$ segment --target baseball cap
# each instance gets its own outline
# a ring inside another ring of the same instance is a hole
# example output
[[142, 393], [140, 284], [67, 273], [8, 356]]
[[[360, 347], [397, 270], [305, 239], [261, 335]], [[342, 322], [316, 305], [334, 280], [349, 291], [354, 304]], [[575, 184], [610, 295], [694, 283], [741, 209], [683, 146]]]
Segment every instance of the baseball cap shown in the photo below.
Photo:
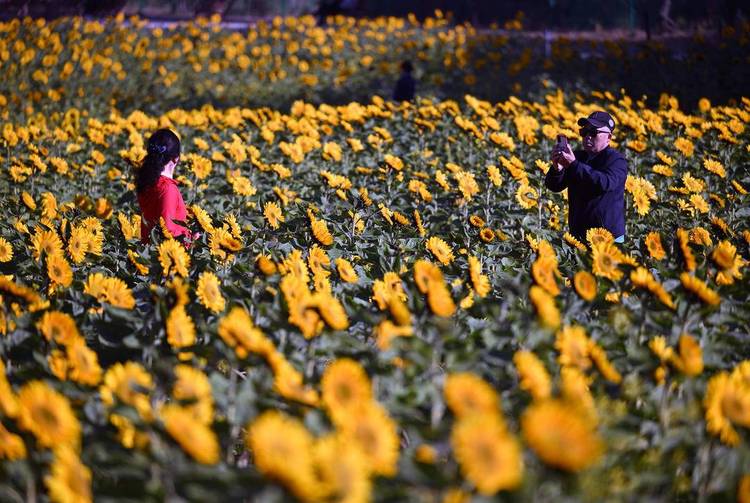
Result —
[[615, 123], [610, 114], [604, 111], [595, 111], [585, 118], [580, 118], [577, 122], [579, 126], [592, 126], [599, 130], [604, 129], [608, 129], [609, 133], [613, 131], [615, 127]]

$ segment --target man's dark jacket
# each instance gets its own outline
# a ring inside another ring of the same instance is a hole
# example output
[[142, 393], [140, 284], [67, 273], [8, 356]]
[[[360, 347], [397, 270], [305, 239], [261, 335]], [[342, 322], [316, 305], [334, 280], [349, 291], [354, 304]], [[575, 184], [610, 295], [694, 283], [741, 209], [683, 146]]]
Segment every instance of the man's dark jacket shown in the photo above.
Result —
[[559, 192], [567, 188], [569, 209], [568, 222], [571, 234], [580, 239], [584, 239], [587, 230], [596, 227], [603, 227], [617, 237], [625, 234], [624, 195], [624, 188], [627, 175], [627, 161], [624, 156], [612, 148], [608, 147], [591, 157], [584, 150], [577, 150], [573, 153], [577, 159], [559, 173], [555, 167], [550, 167], [545, 179], [545, 185], [554, 192]]

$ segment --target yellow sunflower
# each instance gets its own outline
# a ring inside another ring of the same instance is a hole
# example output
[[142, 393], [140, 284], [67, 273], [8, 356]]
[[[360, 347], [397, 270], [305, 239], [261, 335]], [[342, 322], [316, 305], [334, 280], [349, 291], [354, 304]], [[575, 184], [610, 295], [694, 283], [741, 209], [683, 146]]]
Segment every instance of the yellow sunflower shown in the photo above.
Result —
[[14, 254], [13, 249], [10, 243], [4, 238], [0, 238], [0, 262], [4, 263], [12, 260]]
[[550, 295], [543, 289], [536, 285], [532, 285], [529, 291], [529, 297], [535, 308], [541, 325], [553, 330], [559, 327], [560, 323], [560, 313], [555, 303], [554, 297]]
[[485, 222], [480, 216], [476, 215], [472, 215], [469, 217], [469, 221], [472, 226], [476, 227], [481, 229], [485, 224]]
[[69, 264], [62, 254], [52, 255], [47, 257], [47, 271], [49, 279], [55, 283], [63, 287], [69, 287], [73, 278], [73, 274]]
[[89, 231], [82, 227], [73, 227], [69, 236], [67, 249], [70, 256], [74, 263], [78, 264], [82, 263], [89, 248], [89, 243], [93, 237]]
[[340, 434], [329, 434], [315, 441], [313, 448], [313, 457], [321, 493], [322, 500], [349, 503], [366, 502], [371, 500], [372, 485], [369, 468], [365, 454], [345, 436]]
[[322, 400], [335, 424], [340, 421], [343, 415], [349, 414], [355, 408], [361, 404], [372, 400], [371, 384], [367, 375], [361, 365], [353, 360], [346, 358], [336, 360], [326, 368], [321, 379]]
[[255, 467], [263, 475], [281, 482], [296, 496], [305, 501], [318, 500], [323, 492], [318, 482], [315, 471], [313, 446], [314, 439], [301, 422], [278, 411], [273, 410], [265, 412], [248, 426], [245, 441], [253, 455]]
[[711, 255], [712, 260], [718, 265], [721, 270], [717, 274], [716, 279], [717, 285], [728, 285], [733, 284], [735, 279], [741, 279], [743, 275], [740, 269], [748, 263], [741, 256], [737, 254], [737, 248], [730, 242], [724, 239], [716, 246]]
[[700, 300], [709, 305], [716, 306], [720, 304], [721, 298], [718, 293], [707, 286], [705, 282], [696, 277], [691, 275], [686, 272], [680, 273], [680, 279], [684, 288], [696, 295]]
[[560, 290], [556, 282], [554, 273], [557, 269], [557, 261], [552, 257], [545, 256], [545, 257], [540, 256], [532, 265], [532, 275], [536, 283], [551, 295], [555, 296], [559, 294]]
[[275, 230], [279, 228], [281, 223], [285, 222], [285, 219], [280, 207], [277, 203], [273, 202], [267, 202], [264, 206], [264, 216], [270, 227]]
[[26, 458], [27, 452], [25, 445], [22, 438], [10, 432], [0, 423], [0, 459], [4, 459], [9, 461], [13, 461]]
[[486, 227], [480, 230], [480, 239], [485, 242], [488, 243], [492, 242], [495, 239], [496, 235], [494, 231], [491, 229]]
[[543, 363], [533, 352], [520, 350], [514, 354], [513, 361], [519, 376], [520, 381], [519, 385], [521, 389], [529, 392], [535, 400], [540, 400], [549, 398], [551, 391], [551, 379]]
[[603, 244], [592, 244], [592, 270], [595, 275], [607, 278], [613, 281], [617, 281], [622, 278], [623, 272], [618, 267], [621, 258], [619, 250], [611, 243], [605, 243]]
[[277, 271], [277, 267], [269, 255], [261, 255], [256, 256], [256, 263], [261, 272], [265, 275], [268, 276], [275, 274]]
[[596, 279], [592, 274], [584, 270], [580, 270], [574, 276], [574, 287], [579, 296], [585, 300], [590, 302], [596, 297], [597, 291], [597, 284]]
[[225, 307], [225, 300], [221, 292], [218, 277], [213, 273], [205, 270], [199, 277], [196, 293], [198, 299], [203, 306], [215, 313], [219, 313], [223, 311]]
[[45, 476], [45, 484], [49, 492], [50, 500], [54, 502], [71, 502], [84, 503], [93, 501], [91, 486], [91, 472], [81, 461], [77, 453], [69, 447], [60, 447], [55, 450], [54, 460], [51, 465], [49, 475]]
[[75, 382], [89, 386], [95, 386], [101, 381], [102, 370], [98, 362], [98, 358], [97, 353], [85, 345], [82, 339], [67, 346], [66, 352], [68, 367], [68, 377]]
[[342, 281], [349, 283], [356, 283], [358, 280], [358, 276], [351, 263], [347, 260], [343, 258], [337, 258], [335, 261], [336, 268], [340, 277]]
[[523, 475], [522, 451], [519, 442], [508, 433], [503, 422], [498, 414], [482, 414], [460, 419], [455, 425], [451, 433], [451, 444], [457, 460], [465, 477], [475, 485], [479, 493], [486, 496], [491, 496], [501, 490], [512, 490], [520, 485]]
[[247, 311], [239, 306], [235, 306], [230, 310], [229, 314], [220, 320], [217, 332], [222, 339], [229, 347], [234, 348], [237, 354], [241, 358], [246, 357], [250, 352], [259, 354], [263, 356], [267, 356], [275, 350], [272, 342], [264, 335], [260, 329], [256, 327]]
[[610, 232], [606, 229], [602, 228], [593, 228], [586, 231], [586, 239], [591, 247], [602, 245], [610, 244], [614, 243], [614, 238]]
[[52, 340], [61, 345], [69, 345], [76, 341], [81, 340], [81, 336], [74, 320], [70, 315], [59, 311], [46, 311], [37, 324], [37, 328], [48, 341]]
[[330, 259], [326, 252], [316, 244], [311, 247], [308, 253], [308, 264], [313, 274], [320, 273], [324, 274], [326, 276], [331, 273], [326, 269], [330, 266]]
[[499, 399], [497, 393], [491, 385], [477, 375], [466, 372], [449, 374], [446, 378], [444, 388], [444, 394], [446, 403], [456, 417], [461, 418], [477, 414], [497, 414], [499, 405]]
[[40, 445], [49, 448], [65, 445], [69, 445], [78, 448], [80, 441], [81, 427], [67, 398], [42, 381], [31, 381], [23, 386], [18, 392], [18, 427], [33, 433]]
[[454, 258], [453, 252], [448, 244], [440, 238], [436, 237], [430, 237], [426, 243], [426, 247], [436, 258], [440, 262], [444, 265], [450, 265]]
[[358, 407], [353, 413], [345, 416], [344, 420], [338, 427], [343, 436], [356, 444], [364, 454], [370, 469], [374, 474], [389, 477], [396, 475], [399, 455], [399, 438], [395, 421], [389, 417], [385, 409], [376, 402], [367, 402]]
[[163, 271], [164, 276], [168, 276], [173, 273], [178, 274], [183, 277], [187, 277], [190, 264], [190, 257], [183, 246], [177, 241], [173, 239], [169, 239], [164, 241], [159, 245], [158, 250], [159, 261]]
[[37, 227], [33, 236], [32, 237], [32, 253], [35, 260], [41, 260], [42, 255], [51, 256], [61, 254], [63, 245], [57, 233], [53, 230], [44, 230], [38, 227]]
[[522, 415], [521, 422], [523, 437], [535, 453], [547, 464], [571, 472], [578, 472], [589, 467], [598, 461], [604, 450], [604, 445], [590, 421], [576, 408], [561, 400], [551, 399], [531, 404]]
[[659, 232], [654, 231], [650, 231], [645, 239], [645, 243], [648, 250], [649, 254], [653, 259], [658, 260], [662, 260], [666, 257], [666, 253], [662, 245]]
[[[728, 445], [733, 446], [739, 445], [740, 437], [734, 425], [750, 427], [750, 386], [747, 381], [737, 367], [731, 374], [725, 371], [717, 373], [709, 380], [703, 402], [705, 409], [706, 428], [709, 433], [720, 437], [721, 441]], [[747, 361], [739, 365], [747, 367]]]
[[105, 374], [100, 389], [100, 395], [104, 404], [109, 407], [116, 405], [116, 400], [124, 404], [134, 407], [145, 420], [151, 420], [152, 414], [150, 400], [148, 394], [153, 387], [152, 376], [137, 362], [130, 361], [123, 364], [117, 363], [110, 367]]
[[176, 404], [167, 404], [161, 408], [160, 415], [166, 430], [181, 447], [187, 453], [199, 463], [210, 465], [215, 464], [219, 461], [220, 449], [216, 436], [209, 426], [196, 419], [190, 411]]
[[589, 354], [590, 341], [585, 332], [584, 328], [580, 326], [566, 326], [556, 334], [555, 348], [560, 352], [558, 360], [561, 366], [573, 366], [585, 370], [589, 369], [592, 363]]
[[213, 419], [213, 401], [212, 388], [208, 377], [200, 370], [185, 364], [179, 364], [174, 367], [174, 372], [176, 379], [172, 391], [172, 397], [177, 401], [199, 421], [204, 424], [210, 424]]
[[468, 260], [470, 271], [470, 277], [474, 290], [479, 297], [485, 297], [490, 292], [491, 288], [488, 276], [481, 273], [482, 267], [481, 262], [474, 256], [469, 256]]
[[195, 344], [196, 340], [194, 323], [186, 311], [184, 305], [178, 304], [170, 312], [167, 318], [166, 323], [167, 340], [171, 347], [178, 349], [191, 346]]

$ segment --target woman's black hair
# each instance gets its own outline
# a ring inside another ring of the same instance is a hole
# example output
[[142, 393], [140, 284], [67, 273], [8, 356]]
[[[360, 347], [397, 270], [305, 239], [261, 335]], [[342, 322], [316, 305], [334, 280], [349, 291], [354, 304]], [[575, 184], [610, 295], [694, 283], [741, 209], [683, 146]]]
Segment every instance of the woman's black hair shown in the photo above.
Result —
[[179, 156], [180, 152], [180, 141], [176, 134], [169, 129], [164, 128], [155, 131], [147, 141], [147, 154], [136, 174], [136, 191], [139, 193], [155, 184], [159, 177], [165, 165], [171, 160]]

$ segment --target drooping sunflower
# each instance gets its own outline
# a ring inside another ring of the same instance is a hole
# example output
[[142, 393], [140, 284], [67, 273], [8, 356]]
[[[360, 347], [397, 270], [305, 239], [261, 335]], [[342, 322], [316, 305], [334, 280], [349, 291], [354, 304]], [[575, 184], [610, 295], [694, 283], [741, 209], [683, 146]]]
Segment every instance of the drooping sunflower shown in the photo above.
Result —
[[47, 273], [50, 280], [54, 282], [54, 283], [63, 287], [69, 287], [73, 278], [73, 274], [69, 264], [62, 254], [48, 255], [47, 262]]
[[391, 341], [396, 337], [406, 337], [414, 335], [411, 325], [405, 326], [400, 326], [387, 319], [385, 319], [378, 324], [374, 331], [376, 338], [376, 344], [379, 349], [385, 351], [391, 347]]
[[91, 486], [91, 472], [81, 461], [77, 453], [71, 448], [66, 446], [55, 449], [54, 461], [51, 465], [50, 474], [45, 477], [45, 484], [49, 492], [50, 500], [54, 502], [76, 502], [85, 503], [93, 501]]
[[220, 320], [217, 331], [222, 340], [230, 347], [235, 349], [236, 353], [240, 358], [244, 358], [251, 352], [266, 356], [275, 350], [272, 342], [264, 335], [260, 329], [256, 327], [247, 311], [239, 306], [235, 306], [230, 310], [229, 314]]
[[271, 257], [268, 255], [259, 254], [256, 258], [256, 265], [264, 275], [269, 276], [275, 274], [278, 270], [276, 265], [273, 261]]
[[516, 192], [515, 196], [516, 200], [520, 206], [524, 209], [529, 209], [534, 207], [537, 205], [539, 197], [537, 190], [526, 183], [522, 182], [519, 186]]
[[166, 323], [167, 340], [171, 347], [178, 349], [194, 345], [196, 341], [195, 332], [195, 327], [193, 321], [187, 313], [184, 305], [178, 304], [170, 312], [167, 318]]
[[493, 387], [482, 378], [472, 373], [466, 372], [449, 374], [446, 378], [443, 391], [446, 403], [456, 417], [461, 418], [477, 414], [497, 414], [499, 405], [499, 399]]
[[314, 439], [299, 420], [285, 415], [278, 411], [266, 411], [248, 426], [245, 443], [253, 454], [254, 462], [259, 472], [266, 476], [279, 481], [300, 499], [307, 501], [319, 499], [322, 492], [315, 473], [313, 451]]
[[276, 230], [280, 227], [280, 223], [285, 222], [285, 218], [282, 212], [280, 207], [277, 203], [273, 202], [267, 202], [264, 206], [264, 216], [269, 225], [272, 229]]
[[43, 381], [31, 381], [23, 386], [18, 392], [18, 427], [33, 433], [40, 445], [49, 448], [64, 445], [69, 445], [77, 448], [80, 442], [81, 426], [67, 398], [53, 389]]
[[498, 414], [481, 414], [460, 419], [454, 426], [451, 433], [451, 444], [464, 476], [474, 484], [481, 495], [490, 496], [501, 490], [512, 490], [520, 485], [523, 475], [522, 451], [519, 442], [507, 432], [505, 425]]
[[680, 279], [684, 288], [696, 295], [700, 300], [709, 305], [716, 306], [720, 304], [721, 298], [717, 292], [708, 287], [706, 283], [696, 277], [686, 272], [680, 273]]
[[535, 308], [541, 325], [553, 330], [558, 328], [561, 320], [559, 311], [555, 303], [554, 297], [550, 295], [543, 289], [536, 285], [532, 285], [529, 291], [529, 297]]
[[520, 384], [520, 388], [530, 393], [535, 400], [542, 400], [550, 397], [551, 391], [551, 379], [543, 363], [533, 352], [529, 351], [519, 350], [514, 355], [513, 362], [519, 375]]
[[481, 263], [477, 257], [473, 256], [469, 256], [468, 260], [470, 271], [470, 277], [474, 290], [479, 297], [485, 297], [490, 292], [491, 288], [488, 276], [481, 273], [482, 267]]
[[0, 262], [4, 263], [12, 260], [14, 253], [13, 248], [9, 242], [4, 238], [0, 237]]
[[343, 415], [350, 414], [353, 409], [362, 404], [372, 400], [372, 391], [369, 379], [362, 366], [353, 360], [346, 358], [336, 360], [327, 367], [321, 379], [322, 400], [335, 424], [340, 422]]
[[160, 415], [166, 430], [181, 447], [187, 453], [199, 463], [209, 465], [216, 464], [219, 460], [220, 448], [215, 434], [208, 425], [196, 419], [190, 411], [176, 404], [167, 404], [161, 408]]
[[568, 232], [563, 234], [563, 239], [570, 245], [576, 247], [580, 251], [584, 252], [588, 251], [586, 245], [577, 239], [572, 235]]
[[535, 453], [547, 464], [571, 472], [578, 472], [587, 468], [596, 463], [603, 453], [604, 445], [589, 419], [582, 414], [579, 409], [561, 400], [552, 399], [531, 404], [523, 414], [521, 420], [523, 437]]
[[448, 244], [441, 238], [433, 236], [434, 237], [429, 238], [426, 244], [426, 247], [436, 258], [440, 262], [444, 265], [450, 265], [454, 258], [453, 252]]
[[204, 307], [215, 313], [219, 313], [223, 311], [225, 307], [225, 300], [221, 292], [218, 279], [216, 275], [209, 271], [203, 271], [199, 278], [196, 291], [197, 298]]
[[396, 474], [399, 455], [399, 439], [396, 422], [390, 417], [385, 409], [376, 402], [372, 401], [363, 404], [348, 415], [344, 416], [344, 420], [339, 426], [339, 431], [348, 439], [358, 445], [364, 454], [370, 470], [375, 474], [387, 477], [391, 477]]
[[574, 287], [579, 296], [585, 300], [590, 302], [596, 297], [597, 291], [597, 284], [596, 279], [590, 272], [583, 270], [579, 270], [574, 276]]
[[716, 246], [711, 255], [712, 260], [721, 268], [716, 277], [716, 281], [718, 285], [728, 285], [733, 284], [735, 279], [741, 279], [742, 275], [741, 268], [748, 264], [741, 256], [737, 254], [737, 248], [729, 241], [723, 240]]

